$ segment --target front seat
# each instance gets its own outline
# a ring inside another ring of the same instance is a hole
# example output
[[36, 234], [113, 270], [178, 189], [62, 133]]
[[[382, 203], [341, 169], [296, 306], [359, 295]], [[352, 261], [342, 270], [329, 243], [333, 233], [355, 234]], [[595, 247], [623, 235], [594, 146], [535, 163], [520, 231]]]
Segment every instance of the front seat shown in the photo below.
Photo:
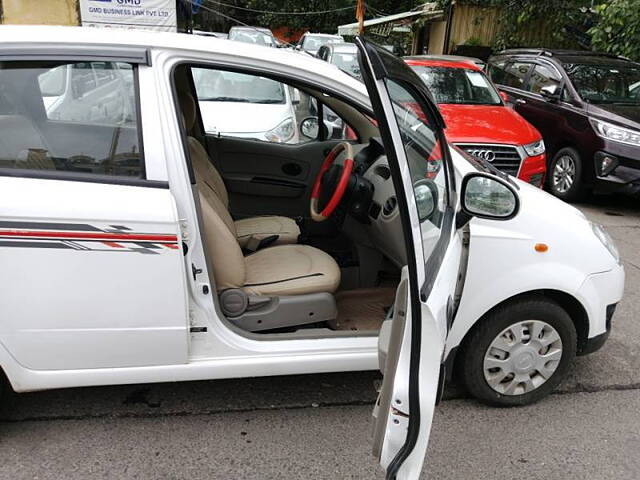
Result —
[[[300, 233], [300, 229], [294, 220], [288, 217], [280, 216], [259, 216], [227, 222], [227, 226], [235, 236], [241, 248], [254, 251], [261, 247], [261, 242], [267, 242], [271, 245], [296, 244]], [[229, 196], [223, 180], [216, 168], [212, 164], [206, 151], [200, 142], [192, 136], [187, 137], [190, 156], [198, 187], [201, 192], [208, 190], [218, 198], [228, 215], [229, 205]], [[181, 92], [180, 101], [186, 130], [189, 134], [196, 122], [196, 114], [195, 101], [189, 93]]]
[[206, 246], [212, 262], [218, 292], [230, 289], [240, 289], [250, 295], [265, 296], [285, 296], [335, 292], [340, 282], [340, 269], [332, 257], [319, 249], [305, 245], [281, 245], [268, 248], [244, 256], [238, 240], [231, 227], [233, 222], [221, 200], [209, 189], [199, 189]]

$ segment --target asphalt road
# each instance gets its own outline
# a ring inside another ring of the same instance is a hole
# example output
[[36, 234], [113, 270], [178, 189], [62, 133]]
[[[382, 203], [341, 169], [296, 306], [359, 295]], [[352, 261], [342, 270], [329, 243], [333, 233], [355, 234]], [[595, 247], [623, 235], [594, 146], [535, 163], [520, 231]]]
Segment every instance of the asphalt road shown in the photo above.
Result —
[[[370, 454], [370, 416], [374, 394], [373, 382], [380, 377], [374, 372], [61, 390], [9, 396], [0, 408], [0, 479], [100, 479], [104, 478], [167, 479], [296, 479], [383, 478]], [[590, 217], [605, 225], [620, 246], [627, 274], [626, 294], [617, 311], [612, 335], [601, 352], [577, 359], [569, 377], [554, 395], [533, 406], [515, 409], [493, 409], [478, 404], [454, 386], [447, 389], [447, 399], [437, 410], [424, 477], [442, 479], [637, 479], [640, 475], [640, 329], [638, 322], [640, 278], [640, 212], [637, 201], [620, 197], [597, 197], [581, 207]]]

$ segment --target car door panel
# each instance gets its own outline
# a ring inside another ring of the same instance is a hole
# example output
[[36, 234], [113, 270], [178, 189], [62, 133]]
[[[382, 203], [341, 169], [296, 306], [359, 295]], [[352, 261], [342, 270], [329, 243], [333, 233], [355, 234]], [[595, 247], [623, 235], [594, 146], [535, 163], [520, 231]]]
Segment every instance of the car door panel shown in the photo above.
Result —
[[3, 272], [0, 300], [3, 311], [1, 341], [14, 358], [26, 368], [37, 370], [59, 370], [177, 364], [186, 362], [188, 350], [188, 315], [184, 265], [175, 202], [168, 188], [16, 177], [0, 177], [0, 262]]
[[231, 137], [220, 137], [209, 135], [206, 139], [210, 154], [224, 179], [229, 192], [231, 213], [234, 217], [239, 218], [250, 216], [275, 214], [293, 217], [309, 217], [309, 200], [313, 182], [328, 151], [337, 144], [339, 140], [313, 141], [297, 144], [283, 144]]
[[[392, 325], [386, 325], [380, 341], [390, 343], [380, 345], [381, 356], [385, 359], [383, 384], [374, 411], [374, 451], [386, 473], [386, 478], [414, 480], [419, 477], [425, 457], [434, 409], [443, 381], [443, 353], [448, 327], [448, 313], [456, 287], [461, 256], [461, 239], [454, 227], [454, 211], [457, 200], [454, 190], [453, 173], [447, 151], [441, 156], [442, 164], [436, 177], [441, 185], [427, 178], [427, 158], [444, 143], [443, 120], [421, 81], [405, 64], [389, 53], [358, 37], [359, 59], [364, 80], [373, 104], [390, 165], [395, 167], [394, 181], [407, 249], [408, 265], [404, 270], [393, 311]], [[432, 216], [420, 218], [414, 187], [431, 182], [440, 196], [433, 196], [439, 209], [436, 223], [432, 223]], [[420, 137], [428, 144], [430, 152], [414, 146], [421, 143]], [[430, 134], [422, 137], [419, 131], [425, 131]]]

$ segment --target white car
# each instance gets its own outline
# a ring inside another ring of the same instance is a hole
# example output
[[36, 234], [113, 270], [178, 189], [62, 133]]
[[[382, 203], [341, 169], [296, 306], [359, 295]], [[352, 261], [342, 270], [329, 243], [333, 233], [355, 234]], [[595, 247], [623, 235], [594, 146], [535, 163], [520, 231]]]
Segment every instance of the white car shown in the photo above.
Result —
[[269, 141], [280, 143], [298, 143], [299, 139], [295, 108], [295, 104], [299, 103], [299, 93], [294, 89], [289, 88], [281, 83], [268, 78], [227, 71], [217, 71], [201, 68], [193, 68], [192, 73], [205, 133]]
[[317, 55], [319, 49], [324, 45], [335, 43], [344, 43], [344, 38], [340, 35], [305, 32], [299, 40], [296, 48], [313, 56]]
[[[471, 392], [486, 402], [523, 405], [548, 393], [565, 374], [576, 352], [592, 351], [604, 342], [623, 291], [624, 273], [614, 244], [602, 228], [589, 222], [579, 211], [446, 145], [443, 120], [420, 79], [401, 60], [359, 38], [364, 85], [324, 62], [285, 51], [177, 34], [87, 29], [80, 28], [0, 26], [0, 241], [0, 306], [0, 365], [11, 387], [18, 392], [68, 387], [380, 369], [385, 375], [375, 411], [374, 450], [389, 478], [417, 479], [423, 464], [433, 412], [446, 377], [457, 363]], [[319, 137], [296, 145], [207, 134], [203, 127], [192, 75], [196, 67], [266, 77], [300, 89], [318, 99], [320, 118], [326, 104], [350, 127], [357, 141]], [[81, 61], [119, 62], [131, 65], [136, 111], [130, 120], [115, 122], [48, 120], [37, 78], [52, 68]]]

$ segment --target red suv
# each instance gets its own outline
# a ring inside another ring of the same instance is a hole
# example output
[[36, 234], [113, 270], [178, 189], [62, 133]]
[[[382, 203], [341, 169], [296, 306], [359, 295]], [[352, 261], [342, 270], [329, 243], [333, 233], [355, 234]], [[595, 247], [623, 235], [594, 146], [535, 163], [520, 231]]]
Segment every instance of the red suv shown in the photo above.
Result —
[[447, 125], [445, 132], [448, 141], [470, 154], [490, 162], [498, 169], [538, 187], [543, 185], [546, 169], [545, 147], [540, 133], [513, 109], [505, 104], [501, 96], [479, 67], [471, 63], [459, 61], [431, 59], [427, 56], [405, 58], [406, 63], [416, 72], [429, 89], [438, 105]]

